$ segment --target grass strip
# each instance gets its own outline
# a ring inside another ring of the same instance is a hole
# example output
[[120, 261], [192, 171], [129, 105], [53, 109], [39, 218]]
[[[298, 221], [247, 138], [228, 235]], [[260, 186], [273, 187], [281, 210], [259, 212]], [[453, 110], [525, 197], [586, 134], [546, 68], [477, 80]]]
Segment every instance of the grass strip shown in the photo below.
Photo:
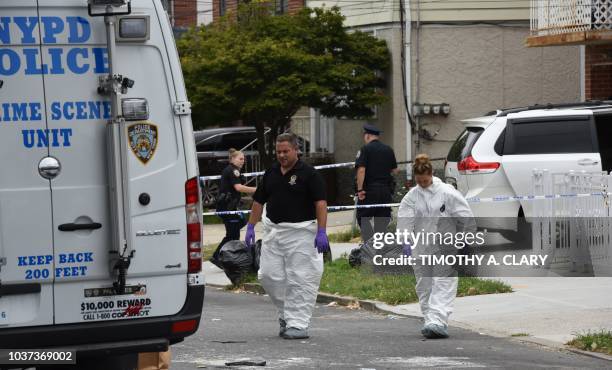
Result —
[[[325, 269], [320, 286], [320, 291], [362, 299], [375, 300], [394, 305], [418, 302], [418, 298], [415, 290], [416, 280], [412, 274], [398, 275], [372, 273], [367, 267], [354, 268], [350, 266], [347, 259], [341, 258], [325, 265]], [[501, 281], [471, 277], [460, 277], [459, 280], [457, 296], [462, 296], [512, 292], [511, 287]]]
[[577, 348], [583, 350], [602, 353], [612, 355], [612, 331], [606, 330], [602, 330], [599, 332], [587, 332], [582, 334], [578, 334], [573, 340], [567, 343], [569, 345]]

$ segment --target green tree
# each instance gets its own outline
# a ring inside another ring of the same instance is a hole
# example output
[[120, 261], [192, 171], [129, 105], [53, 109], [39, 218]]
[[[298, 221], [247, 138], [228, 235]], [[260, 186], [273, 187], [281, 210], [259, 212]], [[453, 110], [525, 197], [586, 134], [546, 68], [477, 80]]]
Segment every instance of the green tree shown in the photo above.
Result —
[[211, 25], [194, 29], [185, 34], [178, 43], [187, 90], [191, 101], [194, 124], [198, 128], [240, 120], [257, 128], [258, 142], [264, 142], [264, 128], [271, 127], [268, 152], [261, 144], [259, 151], [266, 167], [270, 165], [275, 137], [287, 128], [292, 116], [303, 106], [318, 108], [327, 116], [355, 118], [370, 117], [373, 113], [373, 107], [387, 101], [381, 89], [385, 87], [383, 74], [390, 66], [389, 52], [385, 42], [362, 32], [347, 32], [343, 25], [344, 18], [337, 9], [305, 9], [294, 15], [273, 16], [265, 3], [251, 3], [240, 6], [237, 14], [229, 14]]

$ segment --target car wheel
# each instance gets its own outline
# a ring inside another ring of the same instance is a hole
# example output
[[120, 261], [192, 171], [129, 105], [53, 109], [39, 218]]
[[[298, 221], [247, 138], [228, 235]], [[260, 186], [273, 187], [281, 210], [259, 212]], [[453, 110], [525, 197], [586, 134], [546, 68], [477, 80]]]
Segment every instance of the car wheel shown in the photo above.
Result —
[[524, 216], [519, 216], [517, 222], [517, 231], [507, 231], [501, 232], [502, 236], [507, 239], [514, 243], [520, 244], [522, 246], [526, 248], [531, 248], [532, 234], [532, 228], [530, 223], [526, 220]]
[[202, 188], [202, 203], [204, 207], [213, 207], [216, 205], [216, 201], [219, 195], [219, 185], [215, 182], [207, 182]]

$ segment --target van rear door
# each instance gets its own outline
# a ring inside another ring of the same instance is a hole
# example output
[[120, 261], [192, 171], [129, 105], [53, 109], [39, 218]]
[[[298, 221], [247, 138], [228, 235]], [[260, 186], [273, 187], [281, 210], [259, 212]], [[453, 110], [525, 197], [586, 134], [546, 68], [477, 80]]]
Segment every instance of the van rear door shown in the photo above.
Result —
[[43, 33], [42, 62], [50, 67], [45, 80], [47, 118], [52, 135], [49, 151], [62, 164], [62, 173], [52, 183], [55, 253], [55, 323], [66, 323], [126, 319], [177, 314], [185, 302], [187, 289], [187, 254], [185, 201], [186, 163], [179, 118], [174, 113], [175, 90], [161, 24], [167, 21], [158, 1], [132, 0], [132, 16], [139, 16], [149, 22], [150, 36], [148, 40], [130, 40], [116, 45], [115, 72], [135, 81], [134, 87], [128, 90], [124, 98], [144, 98], [148, 100], [149, 120], [127, 121], [124, 128], [127, 138], [124, 144], [128, 155], [129, 196], [131, 231], [131, 247], [135, 251], [127, 272], [127, 291], [120, 296], [112, 289], [115, 279], [110, 271], [109, 254], [111, 250], [111, 217], [109, 209], [107, 134], [107, 123], [111, 115], [109, 98], [98, 94], [99, 77], [108, 74], [108, 60], [104, 17], [89, 17], [86, 0], [39, 0], [41, 21], [46, 27]]
[[36, 141], [36, 137], [46, 135], [45, 111], [42, 75], [36, 70], [41, 52], [36, 0], [3, 0], [0, 4], [0, 102], [0, 167], [4, 173], [0, 177], [0, 327], [45, 325], [53, 323], [53, 273], [54, 269], [52, 228], [51, 193], [49, 180], [39, 174], [39, 166], [46, 163], [43, 173], [51, 174], [56, 171], [44, 159], [51, 161], [47, 147]]
[[[570, 170], [592, 172], [601, 171], [601, 159], [598, 150], [596, 132], [592, 114], [577, 111], [552, 114], [535, 118], [523, 117], [519, 114], [509, 115], [503, 151], [502, 166], [516, 195], [527, 195], [532, 194], [532, 178], [534, 169], [545, 169], [552, 173], [564, 173]], [[532, 207], [530, 201], [520, 201], [526, 217], [530, 217]]]

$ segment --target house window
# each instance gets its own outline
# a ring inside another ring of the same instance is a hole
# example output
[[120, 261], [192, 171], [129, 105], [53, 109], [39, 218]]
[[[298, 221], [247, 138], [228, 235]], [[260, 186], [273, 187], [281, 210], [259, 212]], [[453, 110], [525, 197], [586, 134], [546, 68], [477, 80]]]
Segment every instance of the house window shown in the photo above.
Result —
[[226, 13], [226, 0], [219, 0], [219, 14], [220, 16], [224, 16]]
[[288, 13], [288, 0], [275, 0], [276, 7], [275, 12], [276, 15], [284, 14]]

